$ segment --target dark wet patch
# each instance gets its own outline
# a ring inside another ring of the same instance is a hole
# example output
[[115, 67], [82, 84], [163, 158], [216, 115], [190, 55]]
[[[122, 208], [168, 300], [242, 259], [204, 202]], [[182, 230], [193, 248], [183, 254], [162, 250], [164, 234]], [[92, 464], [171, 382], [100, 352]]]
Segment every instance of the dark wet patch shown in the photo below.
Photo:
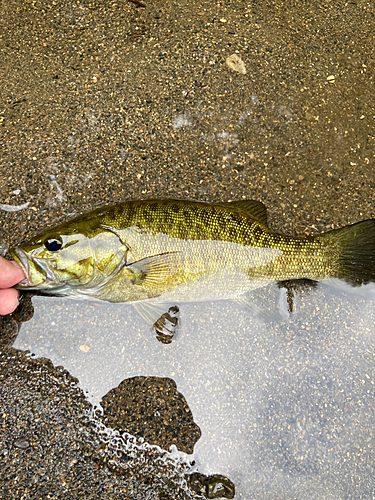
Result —
[[[135, 500], [155, 500], [156, 491], [168, 498], [183, 500], [194, 498], [194, 489], [189, 493], [181, 488], [184, 474], [178, 471], [175, 464], [156, 449], [138, 447], [136, 452], [133, 444], [127, 448], [120, 441], [115, 445], [113, 440], [106, 440], [106, 430], [98, 420], [90, 418], [91, 408], [78, 385], [78, 381], [61, 367], [54, 367], [48, 359], [34, 359], [12, 349], [0, 350], [0, 381], [2, 393], [1, 400], [2, 405], [0, 443], [0, 498], [22, 498], [27, 493], [27, 498], [46, 498], [52, 495], [57, 498], [94, 500], [102, 498], [105, 491], [105, 498], [115, 500], [131, 498]], [[199, 437], [199, 428], [188, 421], [191, 414], [186, 412], [187, 405], [184, 399], [178, 398], [177, 409], [182, 412], [181, 419], [186, 425], [185, 442]], [[176, 392], [172, 382], [165, 379], [165, 384], [158, 387], [165, 387], [167, 399]], [[122, 476], [113, 475], [113, 470], [116, 466], [116, 459]], [[192, 436], [186, 435], [189, 427], [192, 431]], [[25, 459], [29, 464], [25, 470]], [[136, 438], [129, 438], [134, 443]]]
[[234, 483], [224, 476], [220, 475], [205, 476], [205, 475], [198, 473], [193, 473], [188, 477], [189, 484], [196, 492], [205, 495], [207, 499], [225, 498], [232, 499], [235, 495], [235, 487]]
[[6, 316], [0, 316], [0, 348], [3, 346], [11, 346], [18, 335], [21, 323], [28, 321], [32, 318], [34, 311], [31, 299], [34, 293], [24, 292], [20, 297], [18, 308], [13, 313]]
[[161, 343], [166, 344], [170, 344], [173, 339], [177, 329], [179, 320], [179, 308], [176, 306], [172, 306], [174, 307], [169, 308], [168, 312], [164, 313], [153, 325], [157, 334], [157, 338]]
[[294, 309], [294, 299], [297, 293], [300, 297], [303, 293], [307, 293], [316, 288], [317, 288], [318, 284], [316, 281], [305, 279], [296, 279], [294, 280], [286, 280], [277, 282], [278, 287], [286, 289], [287, 298], [288, 312], [292, 313]]
[[113, 389], [103, 397], [101, 404], [104, 410], [105, 420], [108, 425], [123, 432], [127, 432], [133, 435], [144, 438], [148, 443], [157, 445], [166, 450], [173, 444], [180, 450], [190, 454], [193, 453], [195, 444], [202, 435], [198, 425], [194, 422], [192, 413], [183, 395], [177, 391], [176, 383], [172, 379], [153, 377], [134, 377], [123, 381], [117, 388]]

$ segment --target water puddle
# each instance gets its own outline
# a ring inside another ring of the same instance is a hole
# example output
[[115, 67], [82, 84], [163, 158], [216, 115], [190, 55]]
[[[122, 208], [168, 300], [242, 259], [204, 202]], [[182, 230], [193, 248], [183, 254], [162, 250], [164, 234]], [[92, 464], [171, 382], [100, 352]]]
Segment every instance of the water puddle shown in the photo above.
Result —
[[[138, 454], [135, 445], [164, 453], [165, 460], [171, 460], [192, 475], [192, 486], [200, 474], [216, 479], [194, 490], [212, 498], [230, 495], [231, 481], [235, 484], [237, 499], [372, 498], [375, 492], [373, 451], [375, 443], [373, 424], [375, 420], [375, 306], [373, 301], [323, 286], [295, 296], [293, 313], [287, 320], [264, 323], [239, 306], [229, 302], [180, 304], [181, 324], [171, 344], [166, 345], [156, 341], [155, 334], [131, 306], [79, 301], [63, 298], [33, 297], [34, 317], [21, 326], [13, 347], [51, 360], [55, 366], [61, 365], [79, 380], [79, 384], [100, 417], [95, 423], [107, 431], [107, 440], [123, 440], [118, 446]], [[270, 294], [260, 291], [258, 299]]]

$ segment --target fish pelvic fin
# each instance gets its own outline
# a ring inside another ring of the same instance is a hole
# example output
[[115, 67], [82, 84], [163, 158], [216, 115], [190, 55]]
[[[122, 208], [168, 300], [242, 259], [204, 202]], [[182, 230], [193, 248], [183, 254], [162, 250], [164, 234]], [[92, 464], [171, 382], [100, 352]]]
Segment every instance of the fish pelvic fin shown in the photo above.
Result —
[[339, 247], [340, 255], [338, 267], [333, 278], [337, 278], [343, 280], [352, 286], [361, 286], [375, 281], [375, 219], [370, 219], [339, 229], [331, 231], [319, 237], [325, 240], [331, 240]]

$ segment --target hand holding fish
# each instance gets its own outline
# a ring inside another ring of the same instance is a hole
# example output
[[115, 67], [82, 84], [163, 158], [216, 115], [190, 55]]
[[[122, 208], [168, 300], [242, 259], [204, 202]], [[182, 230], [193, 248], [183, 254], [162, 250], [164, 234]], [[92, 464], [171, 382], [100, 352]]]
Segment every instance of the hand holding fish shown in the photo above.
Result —
[[11, 287], [26, 277], [18, 264], [16, 262], [7, 260], [0, 256], [0, 315], [4, 315], [9, 314], [15, 310], [18, 304], [19, 292]]

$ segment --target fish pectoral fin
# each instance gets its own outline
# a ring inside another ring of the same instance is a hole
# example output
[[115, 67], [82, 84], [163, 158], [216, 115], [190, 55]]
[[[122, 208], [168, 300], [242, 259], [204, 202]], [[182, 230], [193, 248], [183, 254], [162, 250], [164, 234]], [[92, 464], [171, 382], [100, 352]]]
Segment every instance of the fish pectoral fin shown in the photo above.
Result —
[[238, 201], [227, 202], [216, 204], [224, 207], [231, 208], [235, 207], [235, 208], [268, 227], [267, 218], [267, 209], [263, 203], [255, 200], [242, 200]]
[[148, 257], [126, 266], [132, 273], [134, 277], [133, 284], [141, 284], [150, 283], [156, 285], [160, 283], [164, 283], [166, 278], [173, 276], [178, 272], [178, 260], [177, 256], [180, 252], [171, 252]]

